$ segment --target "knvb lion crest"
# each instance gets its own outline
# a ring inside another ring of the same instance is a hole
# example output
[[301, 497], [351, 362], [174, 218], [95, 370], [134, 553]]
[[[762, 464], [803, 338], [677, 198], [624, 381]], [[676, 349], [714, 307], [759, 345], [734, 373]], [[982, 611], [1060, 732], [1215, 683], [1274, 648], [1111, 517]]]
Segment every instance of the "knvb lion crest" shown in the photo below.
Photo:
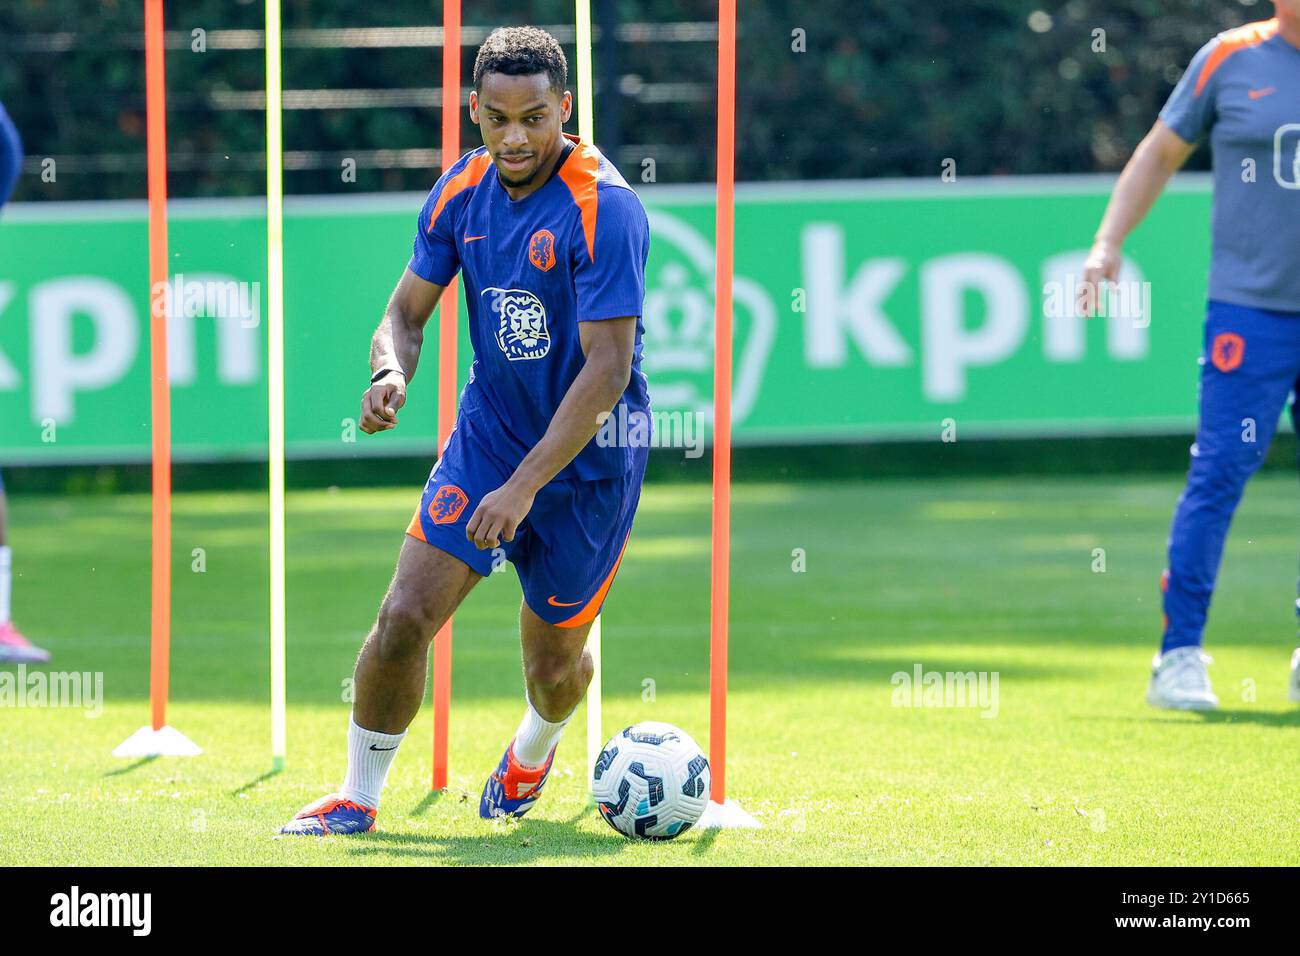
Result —
[[539, 298], [531, 291], [520, 289], [504, 289], [489, 287], [481, 293], [487, 300], [492, 313], [497, 317], [496, 341], [508, 359], [512, 361], [543, 358], [549, 351], [551, 340], [547, 324], [546, 310]]
[[1211, 350], [1211, 360], [1214, 366], [1224, 373], [1235, 371], [1241, 365], [1244, 358], [1245, 342], [1241, 335], [1231, 332], [1221, 332], [1213, 339]]
[[463, 511], [468, 502], [467, 494], [456, 485], [441, 485], [432, 498], [428, 507], [428, 512], [432, 521], [436, 524], [454, 523]]
[[533, 234], [529, 242], [529, 260], [535, 267], [544, 272], [548, 271], [556, 264], [554, 235], [548, 229], [540, 229]]

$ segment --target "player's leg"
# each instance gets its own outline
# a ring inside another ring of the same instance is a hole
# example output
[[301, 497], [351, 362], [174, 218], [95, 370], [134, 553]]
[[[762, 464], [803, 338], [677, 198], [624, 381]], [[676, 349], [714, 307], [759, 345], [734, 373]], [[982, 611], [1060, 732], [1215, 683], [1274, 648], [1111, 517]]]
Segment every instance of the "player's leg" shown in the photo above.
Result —
[[[469, 444], [459, 422], [427, 482], [416, 514], [408, 527], [395, 572], [374, 625], [363, 644], [355, 670], [355, 699], [348, 732], [348, 766], [341, 791], [305, 808], [281, 832], [315, 834], [365, 831], [372, 828], [384, 782], [409, 724], [421, 706], [427, 679], [428, 649], [435, 635], [477, 582], [492, 570], [495, 554], [477, 549], [466, 537], [465, 525], [482, 495], [501, 485], [507, 476], [482, 449]], [[501, 550], [508, 558], [513, 546], [506, 543]]]
[[304, 808], [281, 831], [285, 833], [314, 835], [365, 832], [373, 828], [385, 780], [408, 727], [421, 706], [427, 682], [428, 649], [435, 635], [482, 576], [460, 559], [410, 535], [404, 541], [394, 575], [373, 626], [364, 641], [354, 671], [354, 703], [347, 734], [347, 768], [341, 789]]
[[[586, 647], [586, 639], [592, 625], [591, 621], [565, 627], [547, 622], [531, 610], [526, 601], [521, 601], [520, 616], [521, 649], [526, 693], [530, 703], [529, 711], [550, 726], [569, 718], [585, 694], [594, 673], [593, 661]], [[558, 741], [559, 735], [547, 727], [520, 725], [528, 734], [518, 736], [517, 755], [526, 763], [537, 765]]]
[[1202, 635], [1231, 519], [1247, 482], [1266, 455], [1300, 360], [1300, 337], [1293, 326], [1274, 313], [1211, 302], [1207, 319], [1200, 389], [1200, 416], [1187, 482], [1176, 509], [1168, 542], [1168, 567], [1162, 578], [1165, 626], [1160, 653], [1156, 655], [1147, 701], [1155, 705], [1179, 709], [1211, 709], [1218, 706], [1205, 667], [1207, 660], [1201, 648]]
[[605, 480], [552, 482], [536, 498], [528, 519], [527, 539], [513, 559], [523, 587], [524, 601], [521, 610], [521, 637], [526, 694], [524, 715], [496, 770], [486, 781], [479, 806], [482, 817], [521, 816], [535, 803], [547, 779], [561, 735], [592, 679], [593, 664], [585, 642], [593, 620], [600, 612], [621, 562], [639, 500], [647, 449], [637, 449], [632, 467], [622, 476]]
[[480, 815], [486, 818], [509, 815], [522, 816], [539, 797], [549, 775], [560, 738], [586, 692], [594, 671], [591, 655], [586, 649], [586, 640], [591, 627], [590, 620], [576, 627], [561, 627], [548, 623], [531, 610], [525, 600], [521, 604], [520, 627], [525, 688], [525, 712], [495, 771], [485, 785], [480, 804]]
[[7, 500], [2, 476], [0, 478], [0, 663], [45, 663], [51, 659], [48, 652], [31, 644], [17, 629], [11, 618], [12, 550], [7, 541]]
[[396, 571], [383, 601], [375, 623], [362, 646], [355, 669], [354, 721], [379, 733], [390, 735], [403, 733], [420, 708], [426, 687], [428, 651], [434, 636], [482, 576], [461, 559], [408, 535], [402, 546]]

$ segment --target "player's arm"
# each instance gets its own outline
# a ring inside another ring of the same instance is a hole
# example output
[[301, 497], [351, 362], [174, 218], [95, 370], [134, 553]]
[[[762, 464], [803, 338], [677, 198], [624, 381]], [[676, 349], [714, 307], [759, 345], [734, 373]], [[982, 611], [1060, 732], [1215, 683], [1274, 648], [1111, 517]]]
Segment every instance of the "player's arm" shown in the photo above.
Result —
[[500, 540], [513, 540], [518, 526], [531, 508], [535, 495], [583, 450], [599, 430], [601, 417], [612, 410], [628, 386], [634, 354], [637, 316], [578, 323], [581, 346], [585, 355], [584, 365], [561, 401], [543, 437], [524, 458], [505, 485], [484, 496], [467, 525], [466, 534], [480, 549], [498, 546]]
[[[1147, 214], [1175, 172], [1181, 168], [1196, 148], [1196, 144], [1185, 141], [1161, 120], [1157, 120], [1151, 130], [1139, 145], [1118, 179], [1084, 267], [1083, 284], [1080, 290], [1081, 300], [1093, 283], [1117, 280], [1122, 257], [1122, 246], [1127, 237]], [[1093, 292], [1092, 303], [1098, 301]]]
[[405, 404], [407, 383], [415, 376], [424, 337], [424, 329], [445, 287], [424, 280], [407, 268], [392, 293], [384, 314], [372, 338], [370, 360], [372, 375], [384, 370], [390, 371], [369, 386], [362, 399], [361, 429], [370, 434], [394, 428], [397, 423], [396, 413]]
[[1085, 315], [1098, 301], [1098, 283], [1117, 280], [1122, 260], [1121, 249], [1127, 237], [1146, 215], [1172, 176], [1196, 149], [1195, 144], [1209, 136], [1217, 118], [1221, 37], [1215, 37], [1196, 53], [1163, 107], [1155, 124], [1133, 154], [1118, 180], [1085, 264], [1083, 280], [1080, 284], [1078, 306]]

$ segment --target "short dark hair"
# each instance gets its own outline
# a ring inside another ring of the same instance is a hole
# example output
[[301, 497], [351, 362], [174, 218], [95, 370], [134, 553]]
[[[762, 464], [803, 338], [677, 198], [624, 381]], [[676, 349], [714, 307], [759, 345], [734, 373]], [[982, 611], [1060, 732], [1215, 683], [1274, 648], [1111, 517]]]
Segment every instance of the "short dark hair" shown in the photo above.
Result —
[[492, 31], [478, 50], [473, 71], [473, 83], [475, 91], [481, 93], [483, 76], [489, 73], [498, 73], [515, 76], [547, 73], [551, 89], [562, 96], [567, 82], [567, 61], [559, 42], [548, 32], [532, 26], [500, 27]]

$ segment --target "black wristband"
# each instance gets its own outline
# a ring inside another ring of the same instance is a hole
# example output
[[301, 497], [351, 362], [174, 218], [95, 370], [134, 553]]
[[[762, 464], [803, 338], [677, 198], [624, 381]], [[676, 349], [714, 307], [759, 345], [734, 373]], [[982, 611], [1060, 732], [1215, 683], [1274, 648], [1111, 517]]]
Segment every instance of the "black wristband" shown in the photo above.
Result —
[[382, 378], [390, 373], [395, 372], [399, 374], [402, 374], [404, 379], [406, 378], [405, 373], [399, 368], [385, 368], [373, 373], [371, 380], [371, 385], [377, 382]]

